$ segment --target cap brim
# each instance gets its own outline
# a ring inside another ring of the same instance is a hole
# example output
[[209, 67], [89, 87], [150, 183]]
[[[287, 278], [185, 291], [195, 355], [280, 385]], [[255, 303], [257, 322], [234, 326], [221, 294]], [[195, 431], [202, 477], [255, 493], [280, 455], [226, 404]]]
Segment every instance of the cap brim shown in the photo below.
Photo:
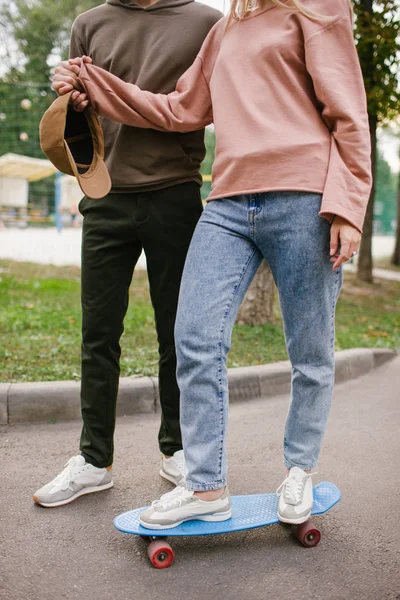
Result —
[[78, 170], [72, 154], [66, 142], [64, 142], [67, 153], [70, 161], [71, 167], [80, 186], [84, 194], [88, 197], [94, 199], [99, 199], [104, 197], [111, 191], [111, 179], [104, 161], [97, 155], [95, 166], [90, 168], [85, 174], [80, 174]]

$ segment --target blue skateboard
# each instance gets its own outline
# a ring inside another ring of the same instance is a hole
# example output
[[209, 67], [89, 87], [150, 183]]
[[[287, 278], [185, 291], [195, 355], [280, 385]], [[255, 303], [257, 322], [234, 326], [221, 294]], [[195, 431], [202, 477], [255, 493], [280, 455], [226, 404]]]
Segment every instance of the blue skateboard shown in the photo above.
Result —
[[[123, 513], [114, 519], [114, 525], [121, 532], [140, 536], [148, 545], [147, 549], [149, 558], [153, 566], [157, 568], [165, 568], [170, 566], [174, 559], [174, 553], [166, 537], [216, 535], [261, 527], [278, 523], [277, 512], [278, 498], [276, 494], [259, 494], [255, 495], [232, 496], [232, 518], [222, 522], [207, 522], [195, 520], [185, 522], [175, 528], [164, 530], [153, 530], [142, 527], [139, 523], [139, 515], [147, 507], [144, 507]], [[321, 482], [314, 486], [314, 502], [312, 515], [317, 515], [325, 513], [338, 503], [341, 497], [340, 491], [334, 484], [327, 482]], [[321, 534], [309, 520], [296, 527], [296, 537], [304, 547], [314, 547], [320, 542]]]

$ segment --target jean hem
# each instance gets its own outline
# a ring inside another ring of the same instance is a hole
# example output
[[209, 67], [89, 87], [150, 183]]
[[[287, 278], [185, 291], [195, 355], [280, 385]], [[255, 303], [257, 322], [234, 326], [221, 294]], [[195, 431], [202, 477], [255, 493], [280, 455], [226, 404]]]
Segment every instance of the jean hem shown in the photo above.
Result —
[[184, 450], [183, 449], [182, 445], [180, 446], [165, 447], [159, 446], [160, 453], [164, 455], [165, 456], [173, 456], [176, 452], [180, 451]]
[[83, 452], [81, 450], [81, 455], [85, 460], [85, 462], [97, 468], [108, 468], [112, 467], [113, 461], [112, 459], [111, 462], [107, 461], [102, 461], [101, 463], [92, 459], [92, 458], [88, 456]]
[[284, 462], [285, 466], [290, 469], [296, 467], [300, 468], [305, 471], [308, 470], [314, 469], [317, 465], [319, 463], [315, 462], [307, 465], [303, 465], [296, 463], [294, 463], [285, 459]]
[[186, 481], [186, 488], [190, 491], [196, 491], [200, 492], [205, 491], [210, 491], [217, 490], [226, 486], [226, 482], [225, 480], [221, 480], [219, 481], [214, 482], [207, 484], [203, 484], [193, 483], [189, 481]]

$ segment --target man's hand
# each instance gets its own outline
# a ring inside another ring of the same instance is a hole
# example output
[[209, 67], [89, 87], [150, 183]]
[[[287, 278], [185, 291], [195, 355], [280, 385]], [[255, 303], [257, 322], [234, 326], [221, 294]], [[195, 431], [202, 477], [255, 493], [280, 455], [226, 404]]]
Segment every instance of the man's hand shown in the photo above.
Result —
[[330, 256], [334, 271], [343, 263], [349, 260], [358, 252], [361, 239], [361, 234], [356, 228], [343, 218], [339, 216], [335, 216], [331, 225], [330, 244]]
[[71, 99], [71, 103], [76, 111], [80, 112], [85, 109], [89, 102], [86, 95], [82, 90], [78, 78], [82, 62], [93, 63], [90, 57], [82, 56], [84, 57], [72, 59], [68, 61], [62, 61], [58, 67], [56, 67], [52, 88], [59, 95], [63, 95], [69, 93], [75, 88], [77, 91], [72, 94]]

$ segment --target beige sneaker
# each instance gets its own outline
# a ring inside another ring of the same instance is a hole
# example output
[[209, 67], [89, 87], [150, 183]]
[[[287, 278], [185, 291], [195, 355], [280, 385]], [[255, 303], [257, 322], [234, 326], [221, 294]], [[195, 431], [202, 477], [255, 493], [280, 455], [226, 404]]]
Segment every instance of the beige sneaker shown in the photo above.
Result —
[[175, 452], [173, 456], [169, 458], [162, 457], [161, 462], [161, 467], [159, 472], [162, 477], [167, 480], [176, 485], [185, 486], [185, 461], [183, 449], [179, 451]]
[[186, 521], [194, 520], [209, 521], [215, 522], [228, 520], [232, 515], [231, 501], [228, 489], [227, 487], [221, 497], [214, 501], [202, 501], [195, 495], [193, 491], [188, 491], [183, 487], [179, 486], [170, 492], [162, 496], [140, 515], [140, 524], [144, 527], [150, 529], [169, 529], [177, 526]]
[[288, 476], [277, 490], [277, 494], [280, 494], [278, 509], [278, 517], [282, 523], [300, 524], [306, 521], [310, 517], [313, 505], [313, 494], [312, 475], [305, 473], [300, 467], [293, 467], [290, 471]]
[[66, 464], [64, 470], [52, 481], [41, 488], [34, 494], [33, 499], [36, 503], [44, 507], [58, 507], [69, 503], [84, 495], [105, 490], [113, 487], [112, 472], [112, 468], [98, 468], [86, 462], [83, 456], [74, 456]]

